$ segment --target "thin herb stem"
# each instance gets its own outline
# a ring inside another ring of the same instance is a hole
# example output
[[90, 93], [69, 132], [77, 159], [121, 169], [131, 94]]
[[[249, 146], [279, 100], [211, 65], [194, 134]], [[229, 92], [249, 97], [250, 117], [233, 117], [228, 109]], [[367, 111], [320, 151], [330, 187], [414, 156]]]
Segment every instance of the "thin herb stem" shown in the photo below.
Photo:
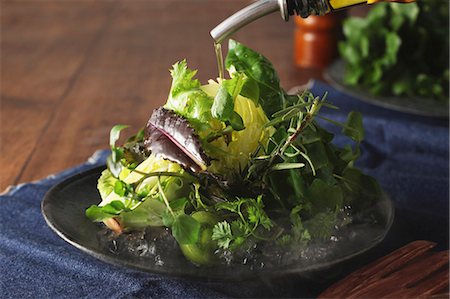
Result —
[[185, 173], [171, 172], [164, 171], [156, 172], [150, 172], [148, 173], [136, 170], [135, 168], [132, 172], [135, 172], [144, 176], [144, 179], [150, 177], [156, 177], [167, 176], [178, 177], [192, 180], [193, 178]]
[[247, 221], [246, 221], [244, 216], [243, 215], [241, 211], [241, 207], [242, 203], [241, 202], [238, 206], [237, 212], [243, 222], [243, 223], [247, 223]]
[[352, 187], [362, 188], [360, 184], [356, 183], [355, 182], [348, 179], [342, 176], [335, 174], [333, 174], [334, 177], [343, 181], [349, 188], [350, 189], [352, 189], [350, 185], [354, 186]]
[[195, 197], [197, 205], [196, 209], [198, 209], [198, 205], [200, 205], [203, 209], [207, 210], [207, 206], [202, 202], [201, 197], [199, 191], [200, 185], [197, 183], [195, 183], [194, 186]]
[[291, 144], [295, 141], [298, 136], [313, 120], [316, 115], [320, 109], [321, 105], [318, 99], [315, 99], [311, 107], [309, 112], [307, 113], [306, 114], [303, 120], [297, 130], [290, 136], [289, 137], [283, 146], [280, 151], [281, 153], [285, 152], [290, 145]]
[[169, 202], [166, 196], [160, 181], [160, 177], [159, 176], [157, 182], [158, 184], [159, 192], [165, 203], [168, 209], [172, 216], [176, 216], [175, 215], [173, 211], [170, 206]]
[[356, 129], [346, 125], [346, 124], [338, 122], [333, 120], [319, 115], [317, 117], [330, 123], [334, 125], [339, 126], [348, 130], [350, 130], [354, 132], [358, 133], [358, 129], [357, 131]]
[[267, 238], [259, 236], [254, 232], [252, 232], [251, 235], [256, 238], [256, 239], [266, 241], [270, 241], [274, 239], [272, 238]]

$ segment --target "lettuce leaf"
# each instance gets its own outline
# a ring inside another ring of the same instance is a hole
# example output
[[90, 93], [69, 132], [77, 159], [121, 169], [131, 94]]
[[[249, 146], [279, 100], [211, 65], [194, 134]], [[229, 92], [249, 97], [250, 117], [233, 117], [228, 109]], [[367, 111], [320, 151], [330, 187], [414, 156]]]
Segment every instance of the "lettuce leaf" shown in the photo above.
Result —
[[[185, 60], [173, 65], [171, 72], [173, 79], [169, 96], [164, 108], [171, 110], [186, 118], [199, 136], [206, 154], [213, 159], [208, 171], [227, 175], [238, 171], [246, 166], [252, 153], [257, 149], [261, 142], [266, 143], [270, 134], [270, 130], [263, 127], [269, 121], [262, 107], [257, 105], [255, 100], [249, 99], [240, 95], [247, 85], [247, 91], [253, 95], [258, 93], [250, 90], [251, 84], [247, 84], [250, 79], [244, 72], [234, 72], [232, 78], [228, 80], [222, 80], [218, 83], [211, 80], [208, 85], [200, 86], [199, 80], [195, 79], [196, 71], [189, 69]], [[225, 134], [226, 128], [229, 124], [233, 132]], [[216, 135], [220, 138], [209, 138]], [[222, 92], [218, 92], [222, 85]]]
[[222, 84], [219, 89], [218, 92], [214, 98], [214, 102], [211, 110], [213, 117], [217, 118], [223, 121], [228, 125], [229, 124], [234, 130], [238, 131], [244, 129], [243, 121], [239, 114], [234, 111], [234, 99], [232, 95], [228, 91], [226, 87]]
[[119, 217], [121, 224], [126, 230], [139, 229], [143, 229], [149, 226], [163, 226], [162, 216], [166, 209], [166, 205], [157, 199], [148, 199], [132, 211], [125, 211], [121, 213]]
[[214, 101], [213, 97], [207, 95], [200, 87], [200, 82], [194, 78], [197, 72], [196, 70], [190, 70], [187, 66], [187, 62], [184, 60], [173, 65], [171, 73], [173, 79], [168, 99], [164, 107], [165, 108], [171, 110], [188, 119], [193, 127], [197, 130], [200, 135], [206, 136], [212, 130], [218, 130], [222, 127], [220, 121], [213, 118], [211, 114], [211, 108]]
[[148, 199], [133, 210], [126, 209], [123, 203], [117, 200], [103, 206], [97, 206], [93, 205], [86, 210], [86, 216], [92, 221], [99, 222], [114, 218], [119, 222], [122, 229], [126, 231], [138, 229], [143, 229], [149, 226], [163, 226], [162, 216], [166, 209], [165, 204], [156, 199]]
[[[121, 174], [122, 181], [126, 184], [132, 184], [136, 185], [134, 189], [136, 192], [140, 192], [144, 191], [149, 194], [149, 196], [156, 194], [158, 187], [157, 185], [158, 181], [158, 177], [156, 176], [145, 177], [144, 173], [158, 172], [162, 172], [185, 173], [184, 169], [178, 164], [164, 159], [153, 154], [151, 154], [147, 159], [140, 164], [133, 170], [124, 169]], [[142, 203], [142, 201], [131, 198], [129, 198], [111, 191], [102, 201], [99, 206], [104, 206], [114, 201], [121, 201], [125, 206], [131, 210], [134, 209]], [[160, 179], [161, 183], [177, 190], [170, 190], [173, 196], [184, 196], [187, 191], [183, 188], [184, 184], [166, 184], [170, 180], [181, 180], [177, 177], [165, 176], [161, 176]]]
[[[222, 140], [218, 140], [214, 142], [207, 148], [215, 160], [212, 160], [209, 170], [215, 173], [221, 173], [227, 175], [245, 168], [249, 161], [250, 157], [256, 150], [260, 144], [266, 145], [270, 136], [273, 132], [273, 127], [265, 128], [264, 125], [269, 121], [261, 106], [257, 106], [254, 101], [239, 95], [235, 98], [234, 105], [234, 111], [241, 116], [245, 129], [231, 132], [231, 141], [227, 144]], [[211, 79], [208, 84], [201, 87], [204, 92], [211, 96], [216, 95], [221, 85]]]
[[230, 39], [229, 44], [229, 51], [224, 64], [232, 77], [237, 73], [243, 73], [249, 78], [248, 82], [244, 85], [244, 95], [251, 97], [254, 101], [254, 96], [259, 96], [259, 101], [255, 101], [255, 104], [260, 104], [269, 117], [270, 116], [277, 111], [285, 107], [286, 103], [285, 94], [281, 87], [279, 78], [272, 64], [267, 58], [253, 50], [234, 40]]
[[120, 201], [113, 201], [101, 207], [93, 205], [86, 210], [86, 216], [92, 221], [96, 222], [100, 222], [114, 217], [118, 215], [126, 209], [124, 204]]
[[102, 199], [105, 199], [114, 189], [114, 187], [118, 179], [113, 176], [109, 169], [105, 169], [101, 174], [97, 184], [97, 188], [99, 191]]

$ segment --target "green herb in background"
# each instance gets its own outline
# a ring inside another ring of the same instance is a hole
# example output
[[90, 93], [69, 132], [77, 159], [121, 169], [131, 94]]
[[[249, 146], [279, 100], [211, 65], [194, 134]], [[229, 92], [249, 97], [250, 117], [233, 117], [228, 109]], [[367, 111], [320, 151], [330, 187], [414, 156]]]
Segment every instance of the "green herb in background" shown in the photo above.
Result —
[[352, 17], [344, 21], [343, 30], [346, 39], [339, 44], [339, 52], [346, 64], [345, 83], [354, 86], [363, 86], [376, 95], [417, 96], [433, 98], [449, 101], [449, 1], [429, 0], [415, 3], [406, 4], [390, 3], [379, 3], [372, 8], [366, 17], [362, 18]]

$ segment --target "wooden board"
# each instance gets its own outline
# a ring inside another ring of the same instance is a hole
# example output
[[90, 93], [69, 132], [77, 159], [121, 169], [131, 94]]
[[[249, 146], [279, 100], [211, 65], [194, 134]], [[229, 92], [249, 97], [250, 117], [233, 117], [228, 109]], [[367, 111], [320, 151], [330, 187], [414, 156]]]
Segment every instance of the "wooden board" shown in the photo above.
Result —
[[449, 298], [449, 251], [433, 252], [430, 250], [437, 244], [427, 241], [420, 240], [413, 242], [362, 268], [354, 272], [342, 280], [332, 285], [319, 296], [320, 299], [331, 298]]

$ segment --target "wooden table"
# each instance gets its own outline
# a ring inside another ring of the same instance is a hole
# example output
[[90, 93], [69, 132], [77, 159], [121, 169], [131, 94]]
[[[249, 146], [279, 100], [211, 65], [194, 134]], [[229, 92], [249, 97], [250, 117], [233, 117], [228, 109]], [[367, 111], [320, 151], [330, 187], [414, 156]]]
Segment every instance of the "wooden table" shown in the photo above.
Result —
[[[171, 79], [168, 69], [174, 62], [186, 58], [191, 68], [199, 69], [198, 78], [203, 82], [218, 75], [210, 30], [229, 15], [251, 2], [242, 0], [224, 1], [215, 0], [89, 1], [44, 1], [1, 1], [1, 60], [0, 191], [10, 185], [39, 179], [83, 162], [97, 150], [107, 148], [109, 131], [114, 124], [130, 124], [130, 134], [145, 124], [153, 109], [166, 101]], [[278, 14], [273, 14], [258, 21], [242, 30], [233, 37], [262, 53], [270, 59], [279, 73], [283, 87], [287, 89], [321, 75], [319, 70], [300, 70], [293, 65], [293, 44], [292, 39], [293, 23], [284, 23]]]

